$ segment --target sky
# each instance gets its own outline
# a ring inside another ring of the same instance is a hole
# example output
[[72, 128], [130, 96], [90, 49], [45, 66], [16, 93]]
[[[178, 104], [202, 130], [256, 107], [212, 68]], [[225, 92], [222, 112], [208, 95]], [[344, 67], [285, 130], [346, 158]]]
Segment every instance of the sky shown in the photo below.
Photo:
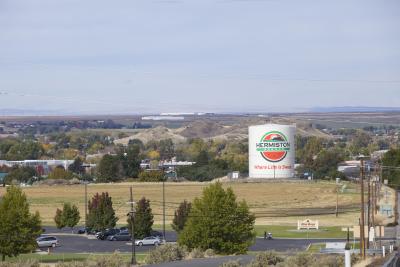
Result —
[[84, 0], [0, 0], [0, 112], [35, 114], [126, 114], [172, 112], [301, 112], [316, 107], [363, 106], [382, 107], [400, 107], [400, 1], [396, 0], [291, 0]]

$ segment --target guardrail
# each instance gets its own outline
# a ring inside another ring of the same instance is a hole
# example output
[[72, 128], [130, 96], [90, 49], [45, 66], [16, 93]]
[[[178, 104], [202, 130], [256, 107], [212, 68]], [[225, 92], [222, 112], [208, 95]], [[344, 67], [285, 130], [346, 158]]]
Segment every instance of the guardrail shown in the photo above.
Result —
[[389, 258], [382, 266], [383, 267], [394, 267], [398, 266], [399, 262], [400, 263], [397, 253], [393, 253]]
[[[345, 249], [328, 249], [324, 248], [320, 250], [320, 253], [327, 254], [343, 254], [345, 253]], [[380, 249], [367, 249], [366, 252], [367, 255], [382, 255], [382, 250]], [[351, 252], [349, 253], [354, 254], [359, 254], [360, 252], [360, 250], [358, 249], [353, 249], [349, 251]]]

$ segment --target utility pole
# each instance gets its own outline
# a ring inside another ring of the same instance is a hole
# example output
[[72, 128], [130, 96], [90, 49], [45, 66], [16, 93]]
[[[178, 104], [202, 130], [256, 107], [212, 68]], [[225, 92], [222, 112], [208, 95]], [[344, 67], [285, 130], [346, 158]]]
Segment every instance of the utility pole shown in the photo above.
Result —
[[84, 185], [85, 187], [85, 229], [87, 226], [87, 219], [88, 215], [87, 210], [88, 206], [87, 195], [87, 183], [86, 180]]
[[130, 213], [127, 214], [130, 215], [131, 221], [131, 233], [132, 239], [131, 258], [131, 265], [136, 265], [136, 258], [135, 243], [134, 224], [134, 205], [133, 198], [132, 185], [130, 188], [130, 203], [131, 209]]
[[165, 179], [164, 178], [162, 184], [163, 190], [162, 189], [163, 193], [162, 192], [163, 196], [163, 239], [164, 243], [166, 241], [165, 236]]
[[362, 256], [363, 259], [365, 259], [365, 240], [364, 227], [365, 223], [364, 218], [365, 211], [364, 210], [364, 160], [365, 159], [361, 158], [361, 166], [360, 170], [361, 174], [360, 176], [361, 188], [361, 207], [360, 226], [360, 252]]
[[337, 184], [336, 186], [336, 209], [335, 214], [337, 218], [338, 216], [338, 200], [339, 188]]
[[369, 172], [367, 176], [368, 178], [367, 182], [368, 184], [368, 197], [367, 208], [368, 208], [367, 212], [367, 216], [368, 234], [368, 238], [367, 247], [369, 250], [370, 231], [371, 223], [370, 218], [371, 214], [370, 209], [371, 211], [371, 195], [370, 178], [370, 174]]

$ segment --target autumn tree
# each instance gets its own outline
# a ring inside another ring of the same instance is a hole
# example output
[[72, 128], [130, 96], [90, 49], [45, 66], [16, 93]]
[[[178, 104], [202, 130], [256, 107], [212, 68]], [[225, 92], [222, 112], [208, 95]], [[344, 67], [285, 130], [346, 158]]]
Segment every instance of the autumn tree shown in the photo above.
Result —
[[112, 199], [106, 191], [101, 194], [97, 193], [93, 196], [92, 200], [89, 200], [88, 207], [89, 212], [88, 213], [87, 226], [92, 229], [99, 230], [103, 230], [107, 228], [114, 228], [118, 219], [115, 214], [115, 210], [113, 208], [112, 204]]
[[191, 208], [191, 203], [185, 200], [184, 200], [179, 206], [175, 212], [173, 221], [171, 225], [174, 230], [179, 233], [180, 232], [183, 230], [189, 215]]

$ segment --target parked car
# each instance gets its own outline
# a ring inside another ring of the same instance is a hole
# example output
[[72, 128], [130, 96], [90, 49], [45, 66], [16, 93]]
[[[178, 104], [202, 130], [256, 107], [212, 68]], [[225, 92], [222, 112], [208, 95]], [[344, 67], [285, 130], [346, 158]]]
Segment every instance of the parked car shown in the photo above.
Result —
[[124, 231], [117, 233], [118, 234], [108, 236], [107, 239], [107, 240], [112, 241], [129, 241], [131, 240], [131, 236], [128, 231]]
[[56, 237], [52, 236], [41, 236], [36, 239], [37, 244], [39, 248], [48, 247], [53, 247], [53, 248], [59, 245], [58, 240]]
[[128, 227], [121, 227], [119, 228], [120, 232], [124, 232], [128, 231]]
[[135, 245], [139, 246], [148, 245], [152, 245], [157, 246], [161, 244], [161, 242], [159, 238], [158, 237], [150, 236], [151, 237], [146, 237], [142, 239], [138, 240], [135, 241]]
[[87, 227], [81, 227], [83, 228], [79, 228], [77, 232], [79, 234], [86, 234], [84, 233], [89, 234], [91, 231], [91, 229]]
[[159, 238], [161, 240], [165, 239], [164, 238], [162, 233], [158, 231], [153, 231], [155, 230], [151, 231], [150, 236], [153, 236]]
[[108, 239], [106, 238], [109, 236], [114, 235], [120, 232], [120, 230], [118, 229], [107, 229], [104, 231], [102, 231], [96, 234], [96, 238], [102, 240]]

